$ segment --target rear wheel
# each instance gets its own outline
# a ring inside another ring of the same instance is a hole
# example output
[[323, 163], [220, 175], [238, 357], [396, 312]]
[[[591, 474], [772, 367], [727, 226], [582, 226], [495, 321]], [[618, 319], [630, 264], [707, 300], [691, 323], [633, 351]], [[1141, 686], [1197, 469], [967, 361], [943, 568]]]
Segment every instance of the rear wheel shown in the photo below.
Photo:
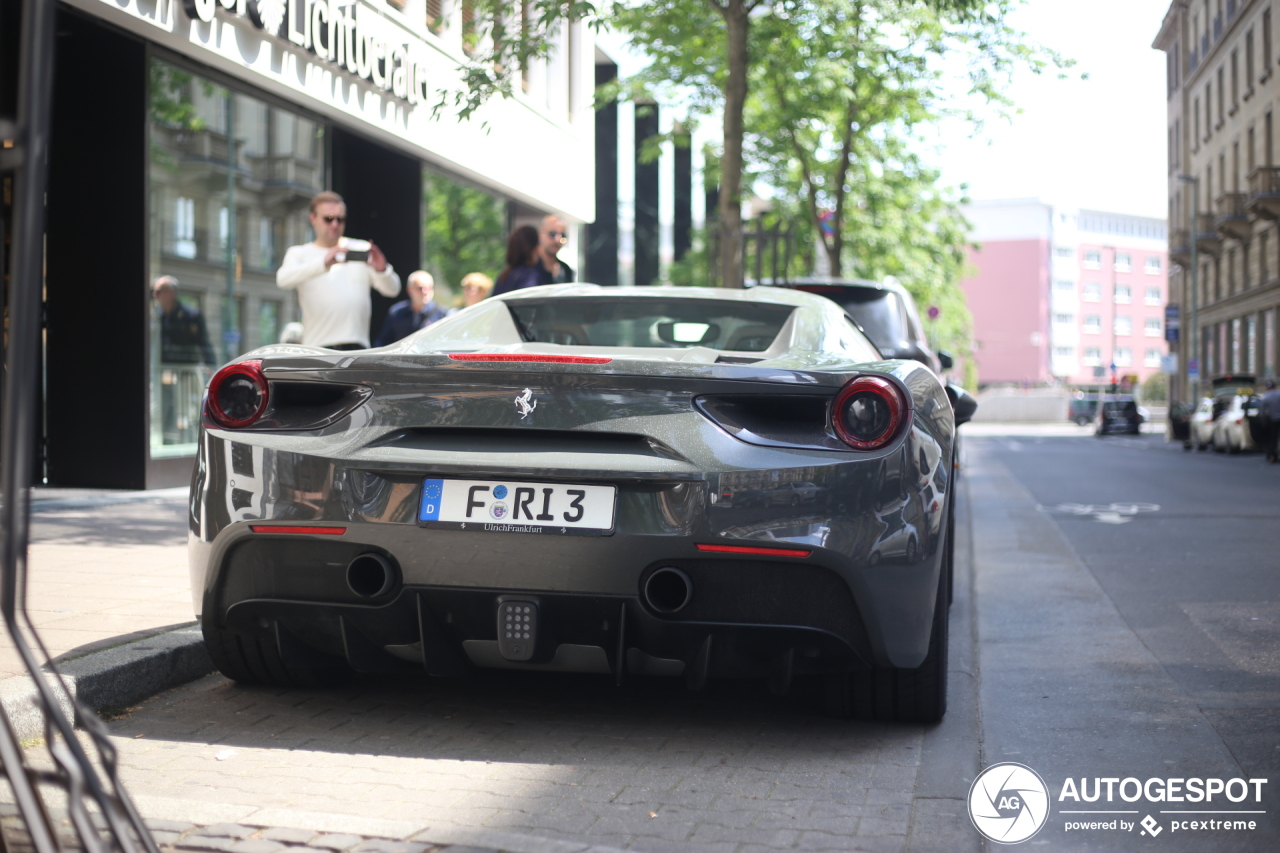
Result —
[[292, 687], [320, 687], [333, 685], [345, 680], [351, 674], [344, 667], [300, 667], [287, 665], [281, 657], [278, 642], [273, 634], [253, 635], [228, 630], [211, 624], [213, 620], [202, 620], [202, 630], [206, 647], [215, 666], [223, 675], [235, 681], [247, 684]]
[[869, 670], [831, 675], [826, 677], [824, 698], [827, 713], [833, 716], [856, 720], [872, 720], [917, 723], [940, 722], [946, 711], [949, 610], [947, 603], [947, 585], [945, 575], [939, 581], [928, 654], [920, 666], [915, 668], [873, 667]]

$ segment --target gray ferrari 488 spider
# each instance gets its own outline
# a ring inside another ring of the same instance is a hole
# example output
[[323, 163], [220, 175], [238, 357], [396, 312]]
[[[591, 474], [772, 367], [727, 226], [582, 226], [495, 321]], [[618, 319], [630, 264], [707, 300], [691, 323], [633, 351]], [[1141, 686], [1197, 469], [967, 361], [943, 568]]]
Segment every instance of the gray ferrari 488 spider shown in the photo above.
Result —
[[781, 692], [797, 677], [822, 676], [832, 711], [857, 718], [932, 721], [944, 714], [956, 424], [971, 416], [974, 402], [917, 361], [884, 360], [840, 306], [822, 297], [784, 289], [623, 288], [557, 284], [489, 299], [386, 348], [351, 353], [284, 345], [255, 350], [219, 371], [210, 383], [190, 504], [193, 599], [213, 661], [231, 679], [270, 684], [318, 684], [342, 672], [422, 671], [443, 677], [492, 668], [682, 677], [695, 690], [710, 677], [757, 677]]

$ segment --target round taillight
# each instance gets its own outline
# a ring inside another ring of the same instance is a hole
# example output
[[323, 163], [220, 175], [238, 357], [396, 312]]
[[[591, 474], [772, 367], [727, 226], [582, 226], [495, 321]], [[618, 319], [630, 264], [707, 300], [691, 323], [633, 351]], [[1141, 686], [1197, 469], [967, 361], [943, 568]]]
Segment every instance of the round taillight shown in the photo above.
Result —
[[833, 427], [841, 440], [850, 447], [861, 450], [874, 450], [885, 446], [896, 437], [906, 417], [908, 409], [904, 395], [894, 383], [879, 377], [865, 376], [854, 379], [843, 388], [835, 401], [832, 412]]
[[210, 383], [207, 400], [209, 415], [214, 422], [225, 428], [239, 428], [251, 425], [260, 418], [267, 408], [269, 390], [267, 381], [261, 372], [261, 360], [250, 360], [229, 365], [217, 372]]

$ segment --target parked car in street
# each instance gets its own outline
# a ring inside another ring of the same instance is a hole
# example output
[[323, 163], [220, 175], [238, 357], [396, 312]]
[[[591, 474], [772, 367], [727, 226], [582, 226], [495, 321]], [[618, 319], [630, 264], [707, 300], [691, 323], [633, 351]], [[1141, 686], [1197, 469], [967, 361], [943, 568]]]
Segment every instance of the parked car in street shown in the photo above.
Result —
[[1095, 394], [1088, 394], [1082, 391], [1077, 391], [1069, 401], [1067, 419], [1082, 427], [1094, 422], [1097, 416], [1099, 402], [1101, 398]]
[[1251, 394], [1238, 394], [1223, 398], [1220, 414], [1214, 419], [1212, 441], [1215, 451], [1233, 454], [1257, 449], [1253, 434], [1252, 415], [1256, 406], [1256, 397]]
[[[940, 374], [954, 364], [951, 355], [943, 351], [935, 353], [929, 345], [914, 298], [902, 285], [891, 280], [881, 282], [853, 279], [803, 278], [776, 283], [777, 286], [825, 296], [840, 305], [859, 325], [886, 358], [916, 360], [927, 365]], [[749, 281], [747, 287], [755, 286]]]
[[[790, 289], [621, 288], [570, 284], [527, 288], [483, 301], [385, 348], [352, 352], [279, 344], [247, 353], [215, 374], [208, 392], [189, 507], [192, 595], [207, 647], [218, 670], [239, 682], [322, 686], [343, 672], [411, 672], [457, 677], [481, 669], [604, 673], [616, 680], [677, 675], [695, 690], [712, 677], [756, 677], [783, 691], [795, 677], [821, 679], [829, 709], [846, 716], [934, 722], [945, 713], [952, 490], [945, 489], [955, 458], [956, 425], [970, 419], [977, 403], [914, 359], [885, 358], [833, 301]], [[796, 483], [786, 501], [759, 500], [782, 480]], [[245, 482], [258, 494], [236, 495]]]
[[1101, 436], [1112, 434], [1140, 434], [1144, 417], [1134, 397], [1126, 395], [1116, 395], [1103, 398], [1099, 404], [1096, 422], [1096, 435]]
[[1190, 419], [1189, 434], [1189, 440], [1196, 450], [1201, 451], [1208, 449], [1213, 444], [1215, 424], [1217, 418], [1225, 408], [1224, 401], [1211, 397], [1203, 397]]
[[1195, 411], [1188, 403], [1176, 402], [1170, 408], [1168, 414], [1168, 436], [1171, 441], [1181, 441], [1185, 450], [1192, 450], [1191, 429], [1191, 419]]

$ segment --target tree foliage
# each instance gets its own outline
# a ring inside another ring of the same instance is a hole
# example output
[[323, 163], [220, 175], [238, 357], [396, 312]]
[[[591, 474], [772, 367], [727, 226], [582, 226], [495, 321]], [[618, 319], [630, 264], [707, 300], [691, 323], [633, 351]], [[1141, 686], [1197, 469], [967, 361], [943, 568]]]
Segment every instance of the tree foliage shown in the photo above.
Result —
[[437, 174], [426, 174], [423, 181], [424, 222], [423, 241], [424, 268], [432, 274], [441, 290], [457, 293], [462, 277], [471, 272], [481, 272], [492, 277], [502, 268], [505, 250], [505, 210], [501, 201], [488, 193], [460, 184]]
[[604, 23], [597, 13], [597, 4], [588, 0], [500, 0], [463, 0], [464, 13], [462, 40], [468, 57], [461, 67], [462, 82], [457, 88], [441, 90], [432, 112], [437, 118], [446, 112], [454, 112], [462, 120], [468, 119], [492, 98], [511, 98], [519, 88], [521, 73], [536, 63], [549, 59], [559, 42], [556, 35], [567, 24], [588, 20], [597, 28]]

